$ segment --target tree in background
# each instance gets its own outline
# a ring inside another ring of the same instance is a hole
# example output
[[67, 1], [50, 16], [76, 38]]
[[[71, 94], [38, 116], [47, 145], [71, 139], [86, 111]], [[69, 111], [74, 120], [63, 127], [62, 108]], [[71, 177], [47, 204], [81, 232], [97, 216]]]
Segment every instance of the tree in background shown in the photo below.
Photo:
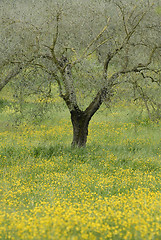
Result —
[[[50, 83], [58, 85], [59, 95], [64, 101], [71, 115], [71, 120], [73, 127], [73, 137], [72, 146], [83, 147], [86, 145], [88, 133], [88, 126], [92, 117], [100, 107], [104, 101], [109, 102], [113, 96], [114, 90], [118, 84], [124, 83], [129, 87], [129, 91], [134, 91], [136, 100], [141, 98], [147, 109], [150, 118], [151, 116], [150, 105], [154, 109], [159, 106], [158, 101], [159, 95], [155, 96], [150, 90], [154, 88], [158, 90], [160, 86], [160, 60], [161, 52], [160, 25], [161, 21], [160, 8], [160, 1], [125, 1], [90, 1], [75, 1], [68, 3], [68, 1], [30, 1], [23, 3], [17, 0], [11, 3], [4, 1], [0, 2], [3, 11], [0, 25], [2, 34], [0, 38], [1, 56], [1, 64], [0, 69], [1, 73], [0, 90], [11, 80], [17, 76], [22, 75], [27, 79], [29, 71], [37, 74], [37, 81], [39, 81], [39, 76], [44, 72], [44, 83], [50, 77]], [[49, 91], [52, 91], [51, 85]], [[86, 101], [80, 101], [86, 98]]]

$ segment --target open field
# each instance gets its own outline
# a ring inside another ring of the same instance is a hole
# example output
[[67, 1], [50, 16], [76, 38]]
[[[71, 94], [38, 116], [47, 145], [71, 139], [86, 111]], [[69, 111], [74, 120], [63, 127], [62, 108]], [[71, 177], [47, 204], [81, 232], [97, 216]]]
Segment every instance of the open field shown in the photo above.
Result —
[[70, 145], [72, 138], [72, 128], [67, 111], [59, 113], [53, 111], [53, 118], [38, 125], [30, 123], [23, 123], [18, 126], [11, 126], [12, 115], [6, 106], [1, 112], [0, 153], [0, 239], [25, 240], [31, 239], [38, 240], [51, 239], [55, 240], [66, 239], [74, 240], [91, 239], [161, 239], [161, 133], [161, 123], [150, 123], [144, 116], [136, 119], [134, 115], [138, 107], [122, 105], [96, 114], [90, 124], [87, 149], [71, 149]]

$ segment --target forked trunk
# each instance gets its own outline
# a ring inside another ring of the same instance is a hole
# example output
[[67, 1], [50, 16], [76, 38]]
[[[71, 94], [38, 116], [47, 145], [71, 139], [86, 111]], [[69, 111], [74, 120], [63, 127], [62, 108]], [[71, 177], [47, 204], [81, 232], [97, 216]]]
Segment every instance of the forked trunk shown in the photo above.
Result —
[[85, 147], [86, 145], [88, 133], [88, 129], [89, 121], [90, 120], [87, 115], [83, 112], [79, 110], [73, 110], [75, 111], [71, 111], [71, 119], [73, 127], [73, 137], [72, 146], [75, 147]]
[[[92, 117], [99, 108], [101, 105], [107, 94], [107, 88], [102, 88], [97, 94], [93, 101], [92, 101], [86, 109], [85, 111], [81, 111], [77, 105], [75, 105], [74, 109], [70, 111], [71, 115], [71, 119], [73, 127], [73, 137], [72, 146], [75, 147], [86, 147], [87, 138], [88, 134], [88, 129], [89, 121], [90, 121]], [[70, 105], [66, 99], [65, 99], [67, 106], [71, 106]]]

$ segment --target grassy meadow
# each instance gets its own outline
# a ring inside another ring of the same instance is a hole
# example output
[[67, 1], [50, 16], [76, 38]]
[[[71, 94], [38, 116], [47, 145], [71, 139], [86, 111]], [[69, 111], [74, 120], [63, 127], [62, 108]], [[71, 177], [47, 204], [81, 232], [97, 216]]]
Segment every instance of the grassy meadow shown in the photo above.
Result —
[[0, 239], [25, 240], [44, 240], [48, 239], [59, 240], [79, 240], [88, 239], [93, 240], [114, 239], [118, 240], [127, 239], [161, 239], [161, 123], [148, 121], [144, 110], [140, 116], [141, 108], [131, 103], [119, 102], [113, 108], [104, 110], [104, 107], [94, 116], [90, 123], [88, 140], [86, 149], [71, 149], [70, 144], [72, 140], [72, 128], [67, 110], [61, 111], [52, 109], [43, 120], [36, 124], [32, 121], [22, 121], [19, 125], [15, 123], [14, 111], [7, 101], [8, 96], [6, 94], [1, 101], [0, 120]]

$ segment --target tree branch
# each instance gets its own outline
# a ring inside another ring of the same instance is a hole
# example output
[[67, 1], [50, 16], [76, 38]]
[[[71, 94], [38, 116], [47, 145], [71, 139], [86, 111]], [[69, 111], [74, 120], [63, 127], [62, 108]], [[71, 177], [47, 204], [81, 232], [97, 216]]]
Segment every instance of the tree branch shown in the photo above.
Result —
[[113, 96], [112, 91], [112, 87], [113, 87], [116, 80], [119, 76], [119, 73], [114, 73], [109, 79], [107, 85], [102, 88], [98, 91], [95, 97], [91, 103], [89, 105], [84, 112], [89, 118], [90, 120], [91, 118], [100, 107], [105, 99], [109, 101], [110, 101], [112, 94]]
[[0, 86], [0, 91], [5, 87], [10, 80], [18, 75], [22, 70], [22, 65], [19, 65], [16, 67], [11, 71], [9, 73], [2, 81], [1, 79]]
[[52, 53], [53, 61], [60, 72], [63, 73], [63, 69], [60, 65], [55, 53], [55, 47], [57, 42], [59, 31], [59, 22], [62, 11], [58, 12], [57, 11], [56, 24], [56, 34], [53, 34], [53, 40], [52, 47], [50, 47], [51, 53]]
[[[71, 63], [71, 66], [73, 66], [78, 63], [80, 63], [82, 59], [86, 58], [88, 56], [92, 54], [90, 53], [91, 54], [87, 54], [87, 53], [90, 48], [102, 35], [106, 30], [107, 29], [110, 18], [109, 18], [107, 22], [107, 24], [100, 32], [88, 45], [80, 57], [80, 58]], [[97, 46], [92, 53], [97, 49], [100, 44], [100, 46], [103, 45], [106, 41], [106, 40], [104, 41]]]
[[129, 32], [127, 26], [125, 18], [124, 10], [123, 9], [119, 3], [115, 2], [115, 4], [120, 10], [122, 17], [124, 27], [126, 35], [128, 36]]
[[134, 33], [136, 29], [144, 17], [146, 13], [147, 12], [144, 12], [133, 28], [130, 32], [127, 32], [127, 34], [122, 43], [120, 47], [115, 49], [115, 50], [112, 54], [111, 52], [109, 53], [108, 54], [105, 60], [104, 65], [104, 74], [103, 74], [105, 79], [107, 78], [107, 74], [108, 66], [110, 62], [114, 57], [115, 56], [121, 51], [124, 47], [125, 46], [129, 43], [129, 41]]

